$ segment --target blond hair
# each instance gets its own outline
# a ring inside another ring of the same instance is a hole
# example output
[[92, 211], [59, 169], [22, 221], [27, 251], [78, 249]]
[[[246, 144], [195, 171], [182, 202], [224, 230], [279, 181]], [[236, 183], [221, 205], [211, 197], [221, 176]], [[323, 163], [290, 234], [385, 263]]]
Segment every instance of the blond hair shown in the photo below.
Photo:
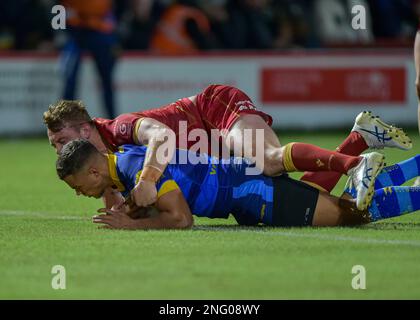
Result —
[[48, 110], [43, 114], [44, 123], [46, 124], [47, 128], [54, 132], [59, 131], [69, 124], [71, 125], [85, 123], [91, 123], [92, 120], [85, 107], [82, 101], [78, 100], [59, 100], [59, 101], [49, 106]]

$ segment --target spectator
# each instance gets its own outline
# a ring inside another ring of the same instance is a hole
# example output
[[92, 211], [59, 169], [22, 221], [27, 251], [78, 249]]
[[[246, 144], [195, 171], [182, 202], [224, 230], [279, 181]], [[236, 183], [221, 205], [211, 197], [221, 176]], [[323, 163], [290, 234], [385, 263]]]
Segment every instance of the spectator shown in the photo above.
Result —
[[284, 0], [284, 1], [273, 3], [273, 10], [274, 14], [273, 19], [273, 27], [275, 35], [274, 44], [275, 48], [312, 47], [319, 47], [319, 42], [313, 30], [315, 30], [312, 12], [313, 12], [313, 1], [303, 0]]
[[271, 18], [270, 13], [270, 9], [268, 5], [268, 0], [229, 0], [228, 5], [228, 12], [230, 17], [229, 26], [231, 33], [229, 49], [269, 49], [273, 47], [274, 36], [273, 31], [270, 27]]
[[210, 43], [210, 25], [207, 17], [193, 4], [196, 2], [189, 0], [178, 0], [173, 3], [163, 14], [153, 34], [150, 48], [153, 52], [163, 54], [183, 54], [194, 53], [200, 50], [210, 49], [212, 47]]
[[[98, 56], [86, 40], [88, 31], [98, 45], [100, 33], [106, 48], [115, 48], [117, 42], [115, 32], [117, 26], [121, 36], [123, 46], [128, 49], [143, 50], [151, 46], [154, 52], [162, 51], [157, 47], [162, 46], [173, 51], [175, 43], [177, 53], [214, 49], [279, 49], [301, 47], [307, 48], [323, 46], [361, 46], [379, 44], [409, 46], [416, 31], [417, 20], [416, 8], [420, 0], [226, 0], [179, 0], [174, 4], [175, 0], [119, 0], [114, 2], [113, 10], [100, 13], [94, 18], [85, 16], [94, 12], [78, 12], [89, 7], [107, 8], [112, 0], [15, 0], [13, 1], [0, 1], [0, 49], [37, 50], [53, 50], [53, 33], [51, 28], [52, 6], [57, 3], [67, 4], [70, 11], [68, 36], [80, 45], [84, 32], [84, 50], [91, 51], [94, 58]], [[350, 11], [354, 5], [364, 5], [367, 16], [367, 30], [353, 30], [351, 24], [354, 14]], [[110, 73], [97, 64], [102, 80]], [[63, 32], [59, 32], [55, 40], [62, 40]], [[113, 26], [104, 32], [102, 27], [107, 24]], [[71, 84], [68, 78], [67, 92], [71, 92]], [[78, 66], [77, 59], [73, 59], [73, 66]], [[115, 54], [111, 60], [111, 67], [115, 62]], [[112, 109], [111, 104], [107, 102], [107, 109]], [[178, 37], [176, 42], [172, 37]]]
[[209, 20], [211, 31], [211, 36], [213, 37], [211, 40], [215, 49], [229, 48], [231, 40], [234, 36], [229, 24], [230, 17], [226, 7], [227, 0], [199, 0], [198, 4], [200, 8], [206, 15]]
[[[35, 50], [45, 48], [53, 49], [52, 40], [53, 36], [50, 24], [50, 9], [52, 5], [52, 0], [45, 0], [41, 1], [33, 0], [17, 0], [15, 1], [4, 1], [0, 2], [0, 48], [4, 49]], [[19, 17], [24, 17], [23, 19]]]
[[416, 31], [417, 17], [414, 8], [414, 1], [410, 0], [401, 0], [397, 1], [391, 0], [368, 0], [369, 3], [372, 9], [372, 21], [373, 31], [376, 38], [384, 39], [384, 38], [400, 40], [410, 38], [414, 35]]
[[162, 2], [153, 0], [131, 0], [128, 8], [122, 17], [121, 21], [120, 32], [124, 48], [130, 50], [145, 50], [149, 48], [152, 34], [166, 6]]
[[108, 118], [114, 118], [116, 115], [114, 104], [113, 85], [113, 71], [116, 60], [117, 52], [117, 40], [115, 32], [116, 23], [112, 11], [112, 0], [62, 0], [62, 4], [66, 7], [67, 15], [67, 33], [68, 39], [63, 49], [62, 56], [62, 61], [64, 72], [65, 81], [63, 98], [71, 100], [75, 99], [77, 76], [79, 70], [82, 52], [86, 50], [92, 55], [101, 79], [103, 98]]
[[[352, 0], [319, 0], [315, 2], [314, 12], [315, 11], [316, 26], [318, 27], [319, 37], [324, 44], [329, 44], [333, 45], [338, 44], [354, 44], [371, 43], [373, 40], [373, 36], [370, 25], [371, 24], [370, 11], [367, 3], [363, 0], [354, 1]], [[356, 30], [352, 28], [352, 7], [357, 4], [361, 5], [365, 8], [366, 16], [366, 30]]]
[[[414, 43], [414, 59], [416, 75], [415, 82], [416, 89], [418, 101], [418, 123], [419, 135], [420, 133], [420, 23], [418, 23], [418, 27]], [[420, 1], [417, 1], [415, 8], [415, 11], [420, 22]], [[420, 177], [417, 177], [416, 182], [415, 180], [414, 186], [420, 186]]]

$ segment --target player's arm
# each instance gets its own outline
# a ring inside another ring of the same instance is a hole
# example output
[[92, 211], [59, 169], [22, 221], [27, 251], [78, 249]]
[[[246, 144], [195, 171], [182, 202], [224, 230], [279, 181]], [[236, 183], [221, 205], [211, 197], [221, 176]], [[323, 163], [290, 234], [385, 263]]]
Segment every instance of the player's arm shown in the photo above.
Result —
[[113, 206], [117, 206], [123, 203], [124, 202], [124, 198], [118, 190], [115, 190], [111, 188], [107, 188], [109, 189], [106, 189], [104, 194], [102, 198], [105, 206], [105, 208], [111, 209]]
[[416, 82], [415, 82], [417, 90], [418, 96], [420, 96], [420, 51], [420, 30], [418, 30], [416, 34], [414, 46], [414, 58], [416, 73]]
[[418, 110], [418, 119], [419, 133], [420, 131], [420, 30], [418, 30], [416, 34], [414, 48], [414, 59], [416, 71], [416, 78], [415, 82], [417, 95], [419, 99]]
[[133, 135], [134, 141], [138, 144], [147, 145], [147, 149], [144, 161], [143, 169], [138, 183], [132, 192], [132, 196], [137, 206], [144, 207], [153, 204], [157, 199], [157, 192], [155, 184], [158, 181], [173, 155], [176, 147], [175, 138], [175, 133], [168, 127], [160, 122], [150, 118], [142, 118], [137, 121]]
[[93, 217], [93, 222], [103, 224], [108, 228], [115, 229], [127, 229], [131, 230], [142, 229], [186, 229], [192, 227], [193, 223], [193, 218], [188, 205], [180, 189], [176, 189], [166, 193], [159, 198], [155, 206], [159, 212], [155, 215], [147, 218], [139, 219], [133, 219], [128, 216], [122, 211], [115, 211], [108, 209], [101, 209], [97, 211], [104, 214], [101, 214]]

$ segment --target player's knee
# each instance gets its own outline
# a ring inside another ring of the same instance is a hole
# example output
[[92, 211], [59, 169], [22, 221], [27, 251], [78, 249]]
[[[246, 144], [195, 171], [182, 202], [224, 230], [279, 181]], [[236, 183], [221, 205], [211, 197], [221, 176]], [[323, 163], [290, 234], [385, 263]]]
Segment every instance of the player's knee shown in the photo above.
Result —
[[285, 172], [285, 170], [283, 164], [283, 148], [266, 148], [265, 152], [264, 153], [264, 163], [263, 172], [265, 175], [272, 176], [280, 174], [284, 172]]
[[346, 197], [341, 197], [339, 200], [339, 209], [340, 207], [338, 218], [337, 216], [337, 221], [336, 226], [356, 226], [366, 224], [370, 222], [370, 214], [366, 211], [361, 211], [357, 209], [356, 205], [354, 200]]

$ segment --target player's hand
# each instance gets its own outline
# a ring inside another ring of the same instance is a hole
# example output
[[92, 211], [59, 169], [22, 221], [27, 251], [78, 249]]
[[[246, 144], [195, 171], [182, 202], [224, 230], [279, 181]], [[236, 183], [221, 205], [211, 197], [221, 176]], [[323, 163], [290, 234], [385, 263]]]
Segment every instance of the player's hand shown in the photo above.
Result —
[[117, 203], [114, 204], [111, 209], [113, 211], [121, 211], [125, 209], [126, 211], [127, 209], [125, 205], [125, 200], [122, 196], [120, 199], [118, 199]]
[[104, 214], [101, 214], [93, 216], [93, 223], [102, 224], [104, 228], [115, 229], [136, 229], [137, 221], [131, 218], [124, 212], [125, 210], [116, 211], [111, 209], [101, 208], [96, 212]]
[[153, 204], [157, 201], [157, 191], [156, 186], [154, 182], [140, 179], [140, 180], [136, 186], [131, 192], [131, 197], [134, 203], [139, 207], [146, 207]]

